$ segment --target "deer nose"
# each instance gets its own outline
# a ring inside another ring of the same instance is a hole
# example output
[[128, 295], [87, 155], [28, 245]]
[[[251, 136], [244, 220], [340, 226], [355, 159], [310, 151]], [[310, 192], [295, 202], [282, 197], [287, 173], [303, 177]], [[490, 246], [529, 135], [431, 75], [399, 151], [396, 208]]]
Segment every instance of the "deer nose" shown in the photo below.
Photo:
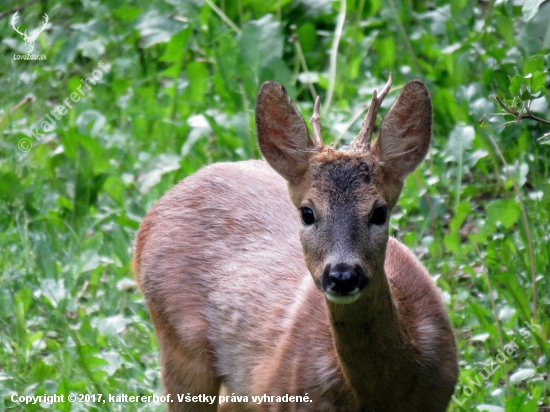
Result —
[[342, 296], [347, 296], [358, 292], [364, 288], [367, 282], [367, 279], [362, 268], [358, 265], [352, 265], [345, 263], [339, 263], [333, 266], [329, 264], [326, 267], [323, 274], [322, 284], [325, 291], [334, 294]]

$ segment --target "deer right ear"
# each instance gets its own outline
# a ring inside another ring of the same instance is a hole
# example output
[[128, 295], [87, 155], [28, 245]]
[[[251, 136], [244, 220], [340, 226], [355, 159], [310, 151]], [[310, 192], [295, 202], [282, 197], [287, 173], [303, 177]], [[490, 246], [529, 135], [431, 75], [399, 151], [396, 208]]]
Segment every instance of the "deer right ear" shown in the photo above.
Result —
[[405, 85], [393, 106], [384, 119], [378, 137], [372, 145], [372, 151], [379, 161], [385, 163], [384, 170], [401, 181], [418, 166], [427, 154], [430, 143], [432, 131], [432, 106], [429, 92], [425, 85], [419, 80], [413, 80]]
[[255, 109], [255, 117], [258, 143], [261, 152], [272, 168], [288, 181], [296, 181], [305, 173], [309, 165], [310, 150], [315, 147], [304, 121], [290, 99], [285, 89], [281, 84], [274, 82], [264, 82], [261, 87], [257, 99]]

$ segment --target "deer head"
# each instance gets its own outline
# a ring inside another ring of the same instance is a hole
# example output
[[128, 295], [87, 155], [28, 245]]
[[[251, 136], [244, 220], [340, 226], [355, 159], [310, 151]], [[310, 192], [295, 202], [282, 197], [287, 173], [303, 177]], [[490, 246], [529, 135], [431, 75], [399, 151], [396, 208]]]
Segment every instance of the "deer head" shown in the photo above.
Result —
[[318, 287], [332, 303], [350, 303], [367, 294], [374, 299], [386, 280], [384, 273], [385, 252], [388, 239], [389, 214], [396, 203], [406, 176], [414, 170], [426, 155], [431, 138], [432, 108], [428, 90], [421, 81], [411, 81], [406, 85], [381, 125], [379, 136], [371, 146], [370, 141], [378, 111], [384, 98], [391, 88], [392, 75], [379, 97], [375, 89], [369, 111], [359, 134], [348, 150], [336, 151], [330, 146], [324, 146], [321, 136], [321, 123], [319, 115], [319, 99], [315, 105], [312, 120], [313, 139], [309, 134], [305, 123], [290, 100], [283, 86], [273, 82], [264, 83], [259, 93], [256, 108], [256, 118], [259, 146], [266, 160], [288, 183], [289, 194], [301, 217], [302, 223], [300, 237], [307, 266]]
[[26, 29], [23, 33], [15, 25], [18, 18], [18, 12], [16, 12], [12, 18], [11, 23], [12, 27], [22, 38], [26, 43], [26, 50], [29, 55], [33, 51], [36, 39], [37, 39], [39, 34], [44, 30], [49, 20], [48, 16], [45, 12], [44, 17], [44, 21], [41, 29], [33, 29], [28, 36]]

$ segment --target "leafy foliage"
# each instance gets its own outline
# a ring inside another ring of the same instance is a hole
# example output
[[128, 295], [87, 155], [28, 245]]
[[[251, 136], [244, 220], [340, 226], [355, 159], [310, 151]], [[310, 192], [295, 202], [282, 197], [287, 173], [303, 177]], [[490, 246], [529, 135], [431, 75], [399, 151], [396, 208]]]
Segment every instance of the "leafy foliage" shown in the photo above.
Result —
[[[550, 157], [547, 126], [525, 115], [549, 121], [550, 3], [527, 0], [522, 7], [511, 0], [476, 2], [472, 0], [431, 1], [299, 0], [259, 1], [168, 0], [161, 2], [68, 1], [30, 2], [24, 6], [7, 0], [0, 15], [1, 53], [0, 169], [0, 409], [33, 411], [49, 407], [59, 410], [159, 410], [159, 404], [104, 404], [95, 402], [22, 405], [11, 401], [12, 394], [28, 395], [86, 393], [145, 395], [161, 392], [157, 344], [142, 295], [137, 291], [130, 266], [132, 241], [143, 215], [173, 184], [208, 163], [258, 158], [253, 123], [254, 99], [260, 84], [267, 79], [282, 82], [308, 118], [316, 95], [321, 95], [324, 140], [348, 143], [358, 131], [373, 88], [381, 88], [391, 71], [395, 84], [382, 109], [387, 109], [406, 80], [421, 78], [431, 90], [434, 106], [434, 139], [427, 162], [410, 177], [391, 222], [392, 233], [416, 251], [435, 278], [447, 303], [458, 342], [461, 374], [450, 411], [533, 411], [550, 409], [550, 222]], [[47, 60], [15, 60], [14, 55], [25, 54], [25, 44], [9, 25], [11, 16], [19, 6], [21, 30], [37, 28], [45, 11], [51, 21], [36, 42], [34, 53], [46, 55]], [[62, 116], [53, 114], [99, 67], [100, 59], [108, 69]], [[498, 367], [490, 376], [484, 370], [492, 359]], [[345, 18], [342, 33], [337, 30], [338, 17]]]

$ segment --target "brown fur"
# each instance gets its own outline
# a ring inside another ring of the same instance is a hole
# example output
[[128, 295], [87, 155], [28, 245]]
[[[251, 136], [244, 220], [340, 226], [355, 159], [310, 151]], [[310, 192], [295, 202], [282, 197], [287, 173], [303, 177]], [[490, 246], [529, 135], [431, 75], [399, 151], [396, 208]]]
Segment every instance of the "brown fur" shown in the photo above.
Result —
[[[457, 379], [456, 347], [444, 305], [438, 291], [425, 269], [406, 247], [388, 235], [388, 226], [369, 223], [374, 209], [383, 205], [393, 209], [405, 178], [426, 155], [431, 133], [431, 104], [425, 87], [418, 81], [406, 86], [383, 124], [380, 137], [373, 143], [373, 152], [338, 152], [329, 147], [314, 151], [304, 123], [281, 86], [271, 82], [262, 86], [256, 107], [259, 145], [268, 163], [286, 179], [288, 184], [264, 162], [219, 163], [202, 169], [173, 188], [147, 214], [138, 232], [134, 261], [138, 279], [147, 301], [160, 343], [163, 380], [167, 394], [217, 395], [223, 383], [224, 393], [249, 396], [308, 395], [312, 403], [228, 403], [220, 405], [168, 403], [170, 411], [242, 411], [443, 412], [447, 407]], [[343, 304], [326, 300], [319, 280], [327, 263], [348, 262], [359, 265], [370, 280], [355, 303]], [[316, 214], [315, 226], [302, 226], [296, 207], [310, 206]]]

